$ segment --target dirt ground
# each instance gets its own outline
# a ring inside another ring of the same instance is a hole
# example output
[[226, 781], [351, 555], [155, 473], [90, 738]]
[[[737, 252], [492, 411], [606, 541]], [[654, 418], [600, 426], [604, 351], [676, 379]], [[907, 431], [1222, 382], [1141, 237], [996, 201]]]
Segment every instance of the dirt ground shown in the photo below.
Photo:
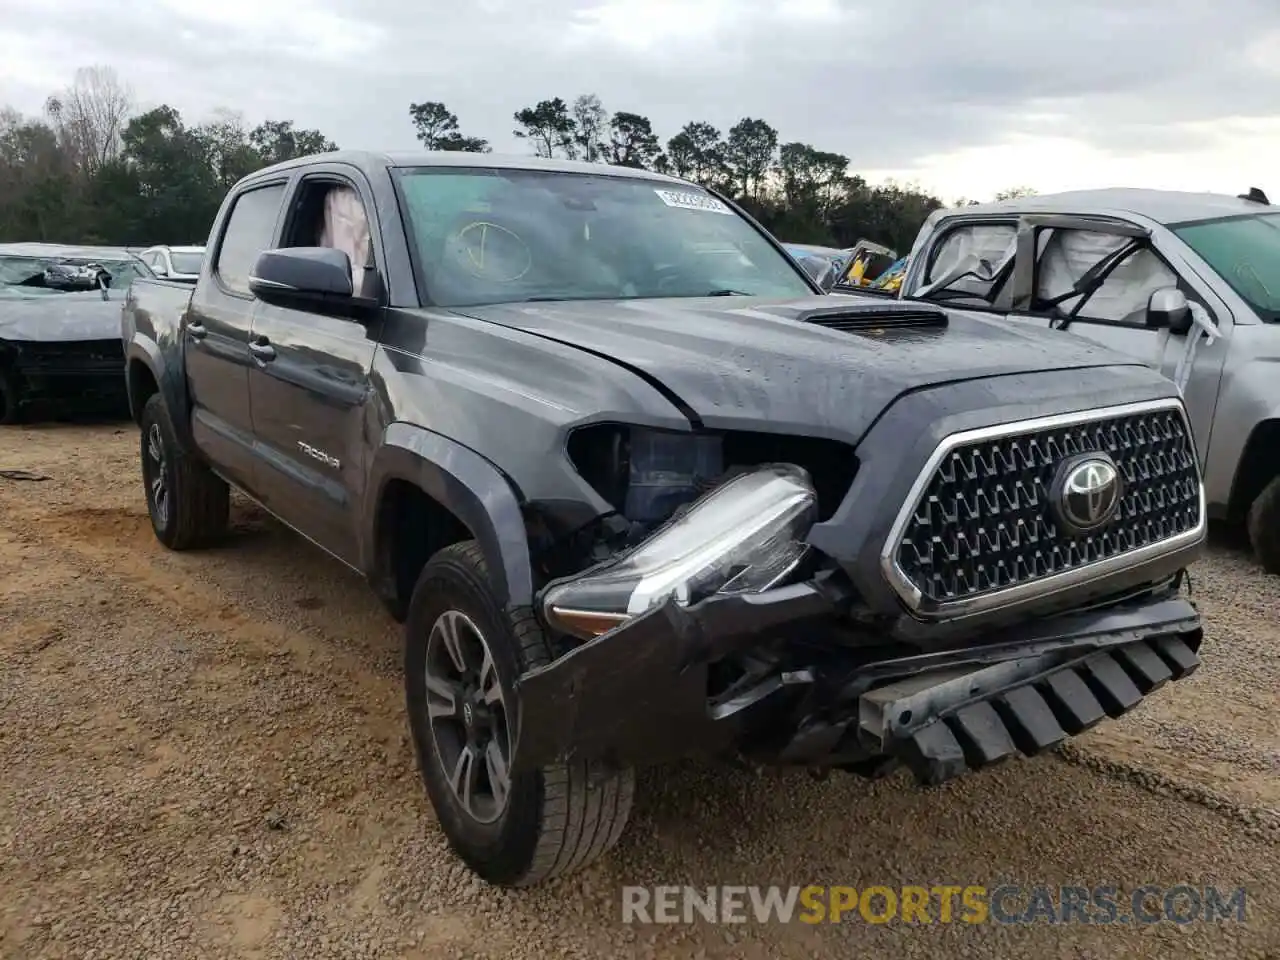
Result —
[[[248, 505], [237, 501], [233, 542], [205, 553], [172, 554], [156, 544], [146, 518], [132, 424], [12, 429], [0, 431], [0, 470], [22, 470], [48, 479], [0, 479], [0, 951], [5, 958], [647, 957], [754, 958], [935, 956], [1069, 958], [1204, 956], [1280, 959], [1280, 578], [1267, 578], [1242, 554], [1217, 546], [1195, 570], [1194, 591], [1210, 626], [1201, 672], [1076, 742], [1064, 755], [1013, 762], [929, 792], [899, 776], [874, 785], [852, 778], [686, 766], [652, 772], [641, 779], [633, 820], [618, 850], [587, 872], [531, 891], [510, 894], [483, 887], [449, 856], [412, 762], [402, 710], [398, 629], [356, 576]], [[623, 925], [620, 888], [625, 884], [1000, 884], [1247, 886], [1246, 923], [1129, 925], [869, 924]]]

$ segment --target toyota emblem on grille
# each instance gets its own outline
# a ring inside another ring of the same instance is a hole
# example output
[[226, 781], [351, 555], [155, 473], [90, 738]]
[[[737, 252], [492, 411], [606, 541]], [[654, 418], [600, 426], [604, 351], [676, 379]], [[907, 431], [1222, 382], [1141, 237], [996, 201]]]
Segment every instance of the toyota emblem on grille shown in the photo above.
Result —
[[1052, 489], [1052, 502], [1059, 521], [1072, 533], [1086, 533], [1099, 528], [1114, 518], [1123, 495], [1123, 479], [1115, 462], [1106, 453], [1092, 453], [1071, 458], [1062, 464]]

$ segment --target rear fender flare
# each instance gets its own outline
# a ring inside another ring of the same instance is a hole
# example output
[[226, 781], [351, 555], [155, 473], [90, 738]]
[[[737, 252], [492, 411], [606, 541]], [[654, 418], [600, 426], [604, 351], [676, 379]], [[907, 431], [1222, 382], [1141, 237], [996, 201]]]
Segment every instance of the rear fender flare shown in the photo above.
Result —
[[388, 426], [371, 465], [363, 514], [362, 565], [366, 571], [374, 571], [377, 563], [379, 506], [388, 482], [397, 479], [412, 483], [446, 509], [468, 528], [485, 557], [495, 597], [505, 607], [526, 607], [533, 603], [534, 585], [526, 528], [518, 494], [511, 481], [491, 462], [469, 448], [432, 431], [399, 421]]
[[185, 382], [182, 371], [167, 363], [159, 345], [147, 338], [136, 336], [127, 344], [125, 374], [130, 411], [136, 423], [141, 415], [142, 401], [135, 394], [131, 372], [135, 363], [141, 363], [150, 373], [157, 385], [178, 441], [187, 450], [194, 450]]

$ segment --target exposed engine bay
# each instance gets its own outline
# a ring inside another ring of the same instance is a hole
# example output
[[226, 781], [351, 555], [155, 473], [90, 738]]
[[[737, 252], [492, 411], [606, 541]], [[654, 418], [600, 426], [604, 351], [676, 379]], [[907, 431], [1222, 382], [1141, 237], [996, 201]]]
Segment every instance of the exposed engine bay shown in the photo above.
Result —
[[111, 275], [102, 264], [94, 263], [84, 263], [63, 262], [48, 265], [41, 275], [41, 285], [48, 288], [72, 291], [81, 290], [102, 289], [111, 285]]

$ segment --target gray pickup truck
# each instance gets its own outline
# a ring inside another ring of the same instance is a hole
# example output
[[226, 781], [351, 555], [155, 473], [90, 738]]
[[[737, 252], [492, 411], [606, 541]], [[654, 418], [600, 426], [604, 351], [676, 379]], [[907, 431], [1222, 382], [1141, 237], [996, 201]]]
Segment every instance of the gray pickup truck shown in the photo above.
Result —
[[[1275, 376], [1280, 360], [1280, 213], [1258, 189], [1236, 197], [1136, 189], [1110, 189], [1041, 196], [935, 211], [918, 234], [900, 296], [940, 303], [955, 309], [994, 311], [1023, 323], [1063, 329], [1144, 360], [1173, 377], [1185, 358], [1184, 339], [1195, 332], [1191, 311], [1203, 311], [1218, 330], [1215, 342], [1202, 342], [1182, 377], [1204, 475], [1209, 516], [1246, 529], [1256, 556], [1267, 572], [1280, 575], [1280, 379]], [[1172, 327], [1159, 321], [1170, 313], [1170, 296], [1180, 302]], [[1158, 311], [1148, 313], [1152, 297], [1161, 302]]]
[[232, 188], [216, 216], [197, 283], [133, 282], [122, 316], [129, 396], [138, 425], [144, 497], [157, 539], [175, 551], [209, 544], [227, 533], [231, 485], [367, 579], [403, 625], [406, 713], [425, 787], [453, 851], [489, 883], [524, 886], [584, 866], [615, 844], [630, 813], [635, 767], [691, 756], [728, 756], [876, 776], [903, 765], [928, 785], [1018, 754], [1040, 754], [1196, 669], [1203, 629], [1182, 575], [1201, 550], [1207, 518], [1190, 425], [1174, 385], [1140, 361], [1075, 338], [932, 305], [825, 295], [769, 234], [726, 198], [680, 179], [596, 164], [457, 153], [338, 153], [300, 159], [258, 171]]

